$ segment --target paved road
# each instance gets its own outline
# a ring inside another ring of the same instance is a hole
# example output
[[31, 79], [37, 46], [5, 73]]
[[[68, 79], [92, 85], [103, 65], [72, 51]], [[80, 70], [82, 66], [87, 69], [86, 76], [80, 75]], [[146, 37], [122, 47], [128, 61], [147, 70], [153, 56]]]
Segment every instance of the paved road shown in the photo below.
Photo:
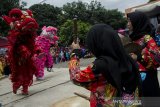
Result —
[[[89, 91], [81, 87], [77, 86], [73, 84], [72, 83], [69, 78], [68, 67], [67, 69], [68, 62], [64, 62], [66, 63], [61, 63], [54, 66], [53, 71], [55, 72], [45, 72], [45, 80], [41, 81], [36, 81], [34, 78], [34, 84], [29, 88], [30, 94], [27, 96], [22, 95], [20, 94], [20, 90], [18, 90], [18, 95], [14, 95], [12, 92], [11, 82], [10, 82], [8, 78], [7, 78], [0, 80], [0, 103], [2, 103], [2, 107], [62, 107], [63, 104], [64, 102], [65, 106], [63, 106], [63, 107], [67, 107], [66, 104], [71, 104], [66, 102], [77, 102], [77, 103], [70, 105], [68, 105], [68, 107], [82, 107], [81, 103], [78, 102], [83, 102], [83, 107], [89, 107], [89, 101], [83, 99], [74, 95], [74, 92], [77, 92], [89, 96]], [[82, 59], [81, 62], [81, 68], [84, 69], [88, 64], [94, 60], [94, 58], [89, 58], [91, 59]], [[57, 105], [57, 106], [55, 105], [56, 103]]]

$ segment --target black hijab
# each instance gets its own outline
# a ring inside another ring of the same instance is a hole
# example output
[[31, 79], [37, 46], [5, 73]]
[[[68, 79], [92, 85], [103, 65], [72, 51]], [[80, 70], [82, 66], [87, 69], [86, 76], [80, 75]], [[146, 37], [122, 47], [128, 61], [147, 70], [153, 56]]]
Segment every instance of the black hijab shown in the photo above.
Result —
[[141, 12], [131, 12], [133, 13], [128, 13], [127, 16], [130, 20], [132, 24], [133, 28], [133, 32], [130, 34], [130, 38], [134, 41], [135, 40], [137, 40], [144, 36], [146, 34], [148, 34], [152, 36], [154, 35], [154, 32], [155, 30], [153, 26], [150, 22], [149, 18], [147, 17], [145, 13]]
[[97, 59], [95, 60], [94, 64], [96, 73], [101, 73], [106, 79], [109, 82], [115, 87], [116, 87], [119, 93], [119, 96], [122, 91], [125, 91], [129, 93], [130, 93], [134, 92], [138, 84], [139, 79], [138, 70], [136, 66], [134, 61], [126, 53], [122, 45], [119, 37], [117, 33], [109, 26], [105, 24], [97, 24], [92, 27], [88, 33], [87, 37], [87, 41], [86, 41], [88, 49], [95, 55]]

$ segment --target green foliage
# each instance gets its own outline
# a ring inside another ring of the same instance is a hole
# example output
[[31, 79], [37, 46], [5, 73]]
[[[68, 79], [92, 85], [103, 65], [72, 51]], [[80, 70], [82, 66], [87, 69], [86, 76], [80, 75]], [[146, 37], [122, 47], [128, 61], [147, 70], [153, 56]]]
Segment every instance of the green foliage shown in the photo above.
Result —
[[59, 33], [61, 45], [62, 44], [68, 45], [71, 40], [71, 38], [73, 34], [73, 21], [71, 20], [67, 20], [65, 23], [60, 26]]
[[89, 23], [93, 24], [100, 23], [104, 23], [104, 21], [102, 21], [106, 18], [104, 18], [106, 10], [101, 4], [100, 2], [95, 1], [91, 1], [90, 4], [89, 3], [87, 8], [88, 10], [89, 15], [90, 13], [90, 17], [88, 17]]
[[[73, 37], [73, 20], [76, 16], [77, 17], [77, 21], [78, 29], [77, 33], [79, 38], [82, 43], [84, 43], [87, 31], [88, 31], [91, 25], [98, 23], [105, 23], [110, 25], [114, 28], [117, 29], [121, 28], [125, 28], [126, 24], [126, 20], [122, 17], [124, 16], [122, 12], [121, 12], [116, 9], [112, 10], [108, 10], [104, 8], [100, 2], [96, 1], [92, 1], [89, 3], [87, 3], [80, 1], [77, 2], [67, 3], [61, 8], [55, 7], [53, 5], [45, 4], [36, 4], [30, 7], [30, 9], [34, 12], [34, 16], [37, 21], [39, 24], [40, 28], [41, 28], [45, 25], [47, 26], [51, 25], [52, 26], [58, 27], [59, 30], [58, 31], [60, 38], [61, 45], [62, 44], [68, 45], [70, 44]], [[38, 31], [41, 32], [41, 29]]]
[[158, 0], [149, 0], [148, 3], [153, 2]]
[[43, 3], [45, 4], [38, 4], [32, 5], [29, 9], [33, 11], [34, 17], [37, 21], [39, 25], [40, 29], [39, 28], [39, 32], [41, 32], [41, 28], [44, 26], [56, 26], [60, 24], [59, 21], [60, 23], [59, 18], [60, 17], [59, 14], [61, 13], [61, 9], [57, 7], [52, 6], [54, 5], [47, 4]]
[[[125, 28], [126, 24], [126, 21], [124, 17], [123, 19], [124, 14], [116, 9], [112, 10], [108, 10], [99, 2], [94, 0], [89, 3], [86, 3], [79, 0], [80, 1], [70, 3], [66, 3], [62, 8], [56, 7], [52, 5], [48, 4], [36, 4], [32, 5], [29, 9], [33, 11], [34, 17], [37, 21], [39, 25], [39, 28], [38, 33], [40, 33], [43, 26], [53, 26], [58, 27], [58, 31], [60, 38], [61, 43], [65, 44], [69, 44], [72, 39], [73, 35], [73, 18], [77, 17], [78, 33], [77, 31], [78, 37], [79, 37], [81, 42], [84, 42], [85, 40], [86, 34], [89, 29], [91, 25], [98, 23], [105, 23], [110, 25], [114, 28], [117, 29], [121, 28]], [[0, 12], [1, 14], [5, 14], [7, 15], [9, 11], [10, 10], [15, 7], [18, 7], [19, 0], [1, 0], [0, 3]], [[9, 27], [5, 25], [1, 19], [0, 22], [1, 25], [0, 28], [0, 33], [2, 33], [2, 35], [6, 35], [8, 28], [6, 27]]]
[[1, 0], [0, 3], [0, 11], [1, 15], [8, 15], [8, 12], [13, 8], [18, 8], [19, 6], [19, 0]]
[[[8, 15], [9, 11], [13, 8], [18, 8], [19, 6], [19, 0], [1, 0], [0, 3], [0, 17], [3, 15]], [[7, 25], [6, 24], [1, 18], [0, 21], [0, 36], [7, 36], [7, 33], [9, 29], [9, 26]]]
[[64, 5], [63, 6], [63, 11], [64, 15], [63, 13], [64, 17], [66, 17], [68, 19], [72, 20], [75, 16], [78, 17], [79, 20], [88, 21], [89, 13], [88, 15], [87, 4], [82, 2], [83, 1], [79, 1], [77, 2], [68, 3]]
[[125, 28], [126, 22], [126, 20], [122, 17], [124, 16], [122, 12], [121, 12], [116, 9], [112, 10], [108, 10], [103, 7], [105, 6], [102, 6], [100, 2], [96, 1], [91, 1], [90, 4], [86, 3], [81, 2], [83, 1], [80, 1], [76, 2], [68, 3], [64, 5], [63, 4], [64, 17], [67, 17], [65, 18], [72, 20], [76, 15], [79, 21], [80, 19], [81, 21], [90, 23], [92, 25], [98, 23], [105, 23], [110, 25], [114, 28], [116, 29], [121, 28]]
[[112, 10], [107, 10], [104, 14], [104, 16], [102, 16], [102, 19], [104, 19], [104, 23], [111, 25], [114, 29], [125, 28], [126, 26], [127, 20], [124, 18], [122, 17], [125, 15], [116, 9]]
[[[67, 20], [61, 27], [60, 25], [60, 29], [59, 32], [61, 44], [67, 45], [71, 45], [70, 44], [73, 40], [73, 21], [71, 20]], [[77, 22], [78, 28], [78, 32], [77, 33], [81, 43], [82, 43], [86, 42], [84, 41], [86, 37], [86, 33], [90, 30], [88, 29], [92, 26], [90, 24], [85, 22], [79, 21]]]
[[91, 27], [92, 26], [88, 23], [80, 21], [79, 20], [77, 24], [78, 26], [78, 33], [77, 31], [78, 35], [79, 40], [80, 38], [80, 43], [82, 44], [86, 43], [85, 42], [86, 35], [89, 30]]

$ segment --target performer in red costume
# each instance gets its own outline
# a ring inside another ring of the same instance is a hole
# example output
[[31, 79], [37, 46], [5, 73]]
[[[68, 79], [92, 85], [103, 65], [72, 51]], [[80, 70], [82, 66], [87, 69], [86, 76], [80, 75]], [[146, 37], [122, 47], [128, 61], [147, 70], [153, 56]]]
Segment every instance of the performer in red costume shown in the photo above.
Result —
[[37, 23], [29, 14], [27, 15], [28, 12], [23, 12], [19, 9], [13, 9], [9, 12], [9, 16], [3, 16], [3, 19], [11, 26], [11, 30], [9, 32], [8, 39], [10, 43], [10, 45], [8, 48], [9, 52], [8, 53], [9, 58], [8, 59], [10, 64], [11, 70], [11, 80], [13, 84], [13, 93], [15, 93], [16, 94], [18, 89], [22, 86], [22, 94], [28, 94], [28, 87], [32, 84], [33, 80], [33, 76], [38, 70], [34, 63], [34, 59], [33, 57], [36, 51], [35, 50], [35, 44], [36, 30], [38, 29], [38, 25]]

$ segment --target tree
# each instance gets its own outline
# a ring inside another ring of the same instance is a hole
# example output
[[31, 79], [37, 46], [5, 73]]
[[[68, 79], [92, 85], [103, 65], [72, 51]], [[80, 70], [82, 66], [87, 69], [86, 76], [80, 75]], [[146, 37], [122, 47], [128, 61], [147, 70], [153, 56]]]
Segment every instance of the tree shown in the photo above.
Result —
[[[96, 1], [92, 1], [89, 3], [87, 3], [80, 1], [77, 2], [67, 3], [61, 8], [55, 7], [51, 5], [47, 4], [36, 4], [30, 7], [30, 8], [33, 12], [35, 18], [39, 24], [40, 28], [41, 28], [45, 25], [48, 26], [50, 25], [53, 26], [57, 27], [59, 29], [58, 31], [60, 38], [61, 43], [66, 45], [70, 44], [71, 41], [73, 36], [73, 18], [77, 17], [78, 21], [77, 23], [78, 27], [78, 36], [80, 39], [82, 43], [83, 41], [84, 43], [86, 34], [91, 25], [98, 23], [105, 23], [111, 25], [114, 29], [125, 28], [126, 24], [126, 21], [124, 17], [123, 19], [124, 14], [116, 9], [112, 10], [107, 10], [100, 2]], [[38, 31], [41, 32], [41, 29]]]
[[64, 7], [62, 8], [64, 13], [64, 16], [68, 19], [72, 20], [75, 16], [79, 18], [78, 19], [85, 22], [89, 22], [89, 23], [93, 24], [97, 22], [98, 19], [99, 21], [98, 16], [100, 15], [104, 15], [100, 13], [102, 13], [106, 10], [101, 4], [100, 2], [95, 1], [91, 1], [91, 3], [90, 4], [82, 2], [83, 1], [79, 1], [77, 2], [68, 3], [62, 6]]
[[69, 45], [69, 44], [71, 41], [73, 33], [73, 21], [71, 20], [67, 20], [65, 23], [60, 26], [59, 34], [60, 38], [61, 45], [62, 44]]
[[88, 9], [91, 15], [90, 19], [89, 20], [90, 23], [93, 24], [99, 23], [103, 23], [111, 25], [114, 29], [125, 28], [126, 26], [126, 22], [127, 22], [124, 17], [124, 14], [116, 9], [108, 10], [104, 8], [100, 2], [94, 1], [90, 1], [92, 2], [88, 5]]
[[104, 15], [106, 11], [107, 10], [103, 7], [105, 6], [102, 6], [100, 2], [96, 1], [91, 1], [90, 4], [89, 3], [87, 8], [88, 10], [89, 15], [90, 13], [89, 17], [90, 16], [88, 20], [89, 20], [89, 23], [94, 24], [99, 23], [103, 23], [105, 18], [103, 17], [106, 15]]
[[[45, 4], [38, 4], [32, 5], [29, 9], [33, 11], [34, 17], [37, 21], [39, 25], [40, 28], [42, 28], [44, 26], [53, 26], [57, 27], [60, 23], [59, 17], [61, 16], [59, 16], [61, 13], [61, 9], [57, 7], [52, 6], [54, 5], [47, 4], [43, 3]], [[40, 29], [38, 31], [40, 34], [41, 30], [42, 29]]]
[[87, 35], [87, 33], [91, 27], [92, 26], [88, 23], [80, 21], [78, 21], [77, 25], [78, 23], [78, 38], [80, 39], [80, 43], [83, 44], [85, 44], [85, 40]]
[[126, 20], [123, 18], [124, 14], [116, 9], [112, 10], [108, 10], [104, 8], [100, 2], [96, 1], [92, 1], [88, 4], [89, 3], [84, 3], [81, 1], [77, 1], [79, 2], [66, 3], [68, 4], [63, 5], [64, 17], [67, 17], [65, 18], [72, 20], [76, 14], [77, 18], [78, 16], [78, 19], [84, 22], [90, 23], [92, 25], [98, 23], [105, 23], [110, 25], [114, 28], [116, 29], [120, 28], [124, 28], [126, 24]]
[[[68, 45], [66, 46], [70, 45], [73, 40], [73, 20], [67, 20], [65, 23], [60, 26], [60, 28], [59, 32], [61, 44]], [[81, 44], [84, 44], [87, 32], [89, 31], [89, 29], [91, 26], [89, 23], [83, 22], [79, 20], [77, 23], [78, 27], [78, 33], [77, 31], [78, 37], [80, 40]]]
[[158, 0], [149, 0], [148, 3], [153, 2]]
[[63, 13], [65, 14], [63, 14], [65, 18], [72, 20], [75, 16], [79, 18], [77, 19], [84, 21], [88, 21], [89, 13], [88, 15], [87, 5], [89, 4], [85, 3], [81, 2], [83, 1], [80, 1], [76, 2], [68, 3], [64, 5], [63, 6], [62, 10], [63, 8]]
[[[0, 17], [3, 15], [8, 15], [9, 11], [13, 8], [19, 8], [19, 0], [1, 0], [0, 3]], [[9, 26], [7, 25], [6, 24], [1, 18], [0, 21], [0, 34], [1, 32], [0, 36], [7, 36], [7, 33], [9, 29]]]
[[103, 18], [102, 18], [104, 23], [111, 25], [114, 29], [125, 28], [126, 26], [127, 21], [124, 17], [124, 14], [116, 9], [112, 9], [114, 10], [107, 10], [106, 13], [105, 12]]
[[1, 1], [0, 2], [0, 11], [1, 15], [7, 15], [9, 11], [13, 8], [19, 8], [19, 0], [3, 0]]

